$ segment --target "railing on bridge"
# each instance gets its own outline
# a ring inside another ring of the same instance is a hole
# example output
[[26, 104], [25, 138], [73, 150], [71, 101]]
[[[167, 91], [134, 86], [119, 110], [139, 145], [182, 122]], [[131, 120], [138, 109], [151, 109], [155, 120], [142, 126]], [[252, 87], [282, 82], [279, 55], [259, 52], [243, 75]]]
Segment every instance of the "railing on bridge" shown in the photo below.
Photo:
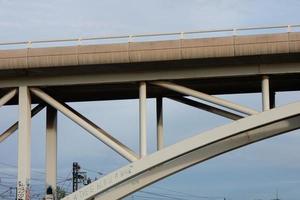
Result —
[[168, 40], [173, 39], [184, 39], [201, 38], [205, 38], [225, 36], [245, 35], [252, 34], [262, 34], [279, 33], [300, 32], [300, 24], [296, 24], [294, 25], [268, 26], [260, 27], [252, 27], [236, 28], [222, 29], [204, 30], [184, 32], [153, 33], [145, 34], [123, 35], [110, 36], [96, 37], [84, 37], [64, 39], [42, 40], [27, 41], [17, 42], [12, 42], [0, 43], [0, 47], [5, 47], [5, 49], [26, 48], [42, 47], [57, 46], [83, 45], [90, 44], [102, 44], [106, 41], [110, 41], [107, 43], [137, 42], [148, 41]]

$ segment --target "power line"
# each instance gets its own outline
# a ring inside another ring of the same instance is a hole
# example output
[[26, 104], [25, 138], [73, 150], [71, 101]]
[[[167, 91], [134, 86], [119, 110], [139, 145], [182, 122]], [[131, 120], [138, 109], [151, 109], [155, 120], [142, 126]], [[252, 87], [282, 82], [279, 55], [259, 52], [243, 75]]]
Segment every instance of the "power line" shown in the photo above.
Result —
[[135, 198], [144, 199], [159, 200], [164, 200], [167, 198], [159, 197], [155, 197], [151, 196], [150, 198], [150, 196], [136, 195], [132, 195], [132, 197], [131, 195], [132, 199], [137, 199]]
[[92, 172], [99, 175], [105, 175], [107, 174], [100, 171], [93, 170], [81, 167], [81, 169], [86, 170], [84, 171]]
[[155, 186], [152, 187], [162, 190], [166, 190], [167, 191], [176, 193], [189, 196], [194, 198], [209, 199], [225, 199], [225, 197], [219, 196], [202, 196], [184, 192], [174, 190], [167, 188], [166, 188]]
[[139, 191], [140, 193], [149, 194], [156, 196], [162, 197], [170, 199], [179, 200], [189, 200], [185, 198], [173, 197], [170, 196], [165, 194], [152, 192], [144, 191]]
[[72, 183], [72, 181], [69, 181], [67, 186], [66, 187], [66, 192], [67, 190], [70, 194], [71, 193]]
[[0, 192], [0, 196], [2, 196], [6, 193], [11, 191], [12, 188], [9, 188], [9, 189], [1, 193]]
[[[16, 181], [17, 177], [16, 175], [3, 172], [0, 172], [0, 178], [15, 179]], [[30, 180], [35, 181], [44, 182], [44, 179], [40, 178], [35, 178], [31, 177]], [[9, 177], [5, 177], [1, 176], [1, 174], [7, 176]]]
[[7, 185], [0, 183], [0, 186], [8, 188], [11, 188], [12, 186]]
[[[10, 164], [8, 163], [0, 162], [0, 166], [1, 165], [14, 168], [18, 168], [17, 165]], [[36, 170], [38, 169], [32, 169], [32, 173], [40, 174], [41, 175], [45, 175], [46, 173], [47, 172], [43, 172]], [[56, 177], [59, 179], [63, 179], [63, 177], [58, 177], [60, 176]], [[1, 171], [0, 173], [2, 173]]]
[[[31, 198], [32, 200], [37, 199], [35, 200], [41, 199], [44, 195], [45, 188], [37, 188], [35, 189], [31, 188], [30, 191], [35, 191], [31, 193]], [[3, 172], [0, 172], [0, 178], [6, 178], [15, 180], [17, 179], [17, 175]], [[58, 184], [62, 183], [62, 188], [63, 188], [66, 182], [70, 180], [69, 178], [70, 176], [71, 170], [70, 172], [66, 178], [58, 177], [56, 178], [60, 179], [64, 179], [60, 181], [59, 180]], [[0, 165], [16, 169], [18, 167], [15, 165], [2, 162], [0, 162]], [[9, 183], [14, 185], [14, 186], [12, 186], [5, 184], [0, 184], [1, 187], [8, 188], [15, 188], [15, 185], [16, 183]], [[34, 172], [36, 176], [44, 175], [47, 173], [34, 170], [32, 170], [33, 174]], [[31, 180], [32, 181], [44, 182], [44, 180], [45, 179], [32, 177]], [[5, 198], [10, 200], [10, 198], [14, 198], [12, 199], [15, 200], [15, 196], [6, 196], [8, 197], [1, 196], [0, 200]], [[1, 177], [1, 175], [3, 175], [6, 177]], [[39, 184], [36, 186], [40, 186], [42, 184]], [[32, 187], [35, 184], [31, 184]], [[6, 180], [5, 182], [7, 182]]]
[[72, 170], [70, 170], [70, 171], [64, 180], [66, 181], [62, 182], [62, 185], [60, 186], [63, 190], [63, 188], [65, 184], [69, 178], [70, 176], [71, 178]]

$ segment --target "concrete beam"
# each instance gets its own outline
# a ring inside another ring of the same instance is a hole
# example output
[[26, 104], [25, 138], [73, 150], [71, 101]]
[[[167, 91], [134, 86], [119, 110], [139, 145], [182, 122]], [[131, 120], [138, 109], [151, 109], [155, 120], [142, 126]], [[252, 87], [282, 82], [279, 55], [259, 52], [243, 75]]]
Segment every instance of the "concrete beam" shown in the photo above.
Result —
[[157, 81], [155, 82], [151, 82], [151, 84], [163, 87], [180, 93], [186, 95], [194, 97], [211, 103], [224, 107], [243, 113], [249, 115], [257, 114], [258, 113], [256, 110], [237, 104], [220, 98], [210, 95], [206, 94], [202, 92], [198, 91], [179, 85], [170, 82], [162, 81]]
[[[300, 67], [299, 69], [300, 61], [292, 63], [276, 63], [266, 64], [262, 63], [254, 64], [229, 65], [213, 66], [215, 67], [210, 66], [182, 67], [162, 69], [163, 67], [149, 70], [149, 69], [143, 71], [143, 74], [139, 71], [124, 71], [116, 74], [114, 70], [110, 72], [101, 73], [96, 73], [92, 69], [89, 74], [70, 74], [60, 73], [56, 76], [39, 75], [35, 75], [35, 79], [28, 76], [4, 77], [0, 79], [1, 88], [18, 87], [22, 85], [35, 86], [58, 86], [75, 85], [98, 84], [123, 83], [145, 81], [168, 80], [196, 79], [213, 78], [219, 78], [230, 77], [234, 78], [250, 76], [261, 76], [265, 74], [276, 75], [289, 75], [300, 74]], [[184, 63], [181, 65], [185, 66], [188, 65]], [[240, 63], [237, 61], [233, 63]], [[109, 70], [109, 66], [104, 66], [108, 68]], [[84, 68], [88, 68], [86, 65]]]
[[1, 107], [5, 104], [15, 96], [17, 92], [17, 89], [14, 89], [10, 91], [2, 97], [0, 99], [0, 107]]
[[216, 114], [223, 117], [234, 120], [237, 120], [243, 118], [243, 116], [224, 110], [208, 105], [183, 97], [168, 97], [171, 99], [178, 102], [183, 103], [187, 105], [192, 106], [199, 109], [207, 111], [211, 113]]
[[299, 46], [300, 42], [299, 37], [300, 33], [281, 33], [279, 34], [266, 34], [258, 35], [236, 36], [208, 38], [184, 39], [143, 42], [133, 42], [120, 44], [92, 45], [81, 45], [61, 47], [41, 48], [33, 48], [13, 50], [4, 50], [0, 51], [0, 69], [16, 69], [53, 68], [68, 66], [112, 64], [127, 63], [134, 63], [193, 59], [201, 59], [226, 57], [249, 56], [264, 55], [285, 54], [299, 52]]

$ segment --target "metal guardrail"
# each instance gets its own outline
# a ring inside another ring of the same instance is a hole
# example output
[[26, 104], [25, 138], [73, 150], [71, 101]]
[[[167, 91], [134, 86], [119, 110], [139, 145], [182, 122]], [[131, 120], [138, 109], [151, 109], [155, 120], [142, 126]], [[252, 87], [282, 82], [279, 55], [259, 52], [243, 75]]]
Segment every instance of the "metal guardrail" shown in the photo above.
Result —
[[161, 36], [179, 36], [178, 39], [183, 39], [188, 35], [209, 33], [232, 32], [232, 35], [238, 35], [241, 33], [239, 32], [248, 31], [268, 30], [275, 29], [286, 29], [286, 32], [293, 32], [293, 29], [298, 28], [300, 28], [300, 24], [298, 25], [287, 25], [277, 26], [255, 27], [236, 28], [226, 29], [222, 29], [204, 30], [194, 31], [184, 32], [180, 32], [158, 33], [143, 34], [127, 35], [122, 35], [98, 37], [77, 38], [65, 39], [44, 40], [26, 41], [18, 42], [14, 42], [0, 43], [0, 46], [22, 45], [27, 45], [27, 48], [31, 48], [33, 44], [47, 44], [51, 43], [72, 42], [78, 42], [78, 45], [81, 45], [83, 41], [107, 40], [120, 39], [128, 39], [128, 42], [133, 42], [135, 37], [136, 38], [158, 37]]

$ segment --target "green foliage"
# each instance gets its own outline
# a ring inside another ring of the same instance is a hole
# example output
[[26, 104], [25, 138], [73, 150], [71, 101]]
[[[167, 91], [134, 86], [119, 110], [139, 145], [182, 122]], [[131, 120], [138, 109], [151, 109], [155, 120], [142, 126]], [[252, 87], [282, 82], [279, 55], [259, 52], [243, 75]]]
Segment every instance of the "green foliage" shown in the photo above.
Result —
[[66, 196], [66, 192], [63, 188], [59, 187], [58, 186], [56, 190], [57, 198], [59, 200], [65, 197]]

